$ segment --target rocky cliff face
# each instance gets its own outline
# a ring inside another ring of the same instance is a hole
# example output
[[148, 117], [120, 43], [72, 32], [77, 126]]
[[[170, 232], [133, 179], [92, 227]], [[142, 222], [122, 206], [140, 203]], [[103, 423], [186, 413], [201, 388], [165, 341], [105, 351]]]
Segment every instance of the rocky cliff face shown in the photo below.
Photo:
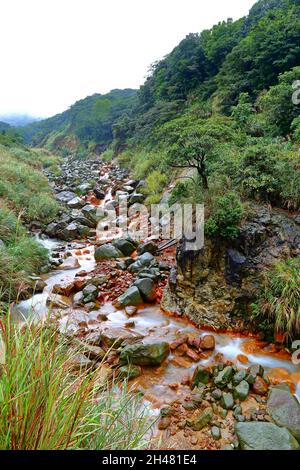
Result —
[[186, 251], [184, 241], [179, 245], [177, 252], [177, 268], [172, 271], [167, 289], [162, 300], [162, 308], [168, 311], [176, 311], [177, 314], [186, 315], [198, 325], [207, 326], [218, 329], [229, 329], [240, 330], [249, 322], [250, 304], [254, 302], [262, 280], [263, 273], [277, 261], [300, 254], [300, 217], [290, 217], [282, 211], [271, 211], [264, 207], [255, 206], [246, 223], [241, 228], [239, 237], [233, 242], [227, 243], [216, 240], [205, 240], [205, 247], [200, 251], [196, 252]]

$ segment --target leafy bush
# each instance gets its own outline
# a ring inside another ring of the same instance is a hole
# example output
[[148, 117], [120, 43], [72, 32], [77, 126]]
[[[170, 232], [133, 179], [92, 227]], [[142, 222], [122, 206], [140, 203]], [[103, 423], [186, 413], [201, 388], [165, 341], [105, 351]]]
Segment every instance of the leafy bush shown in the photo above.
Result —
[[110, 389], [106, 381], [101, 380], [100, 368], [92, 372], [83, 369], [75, 374], [73, 366], [80, 349], [74, 347], [70, 348], [65, 339], [54, 329], [32, 323], [22, 327], [13, 326], [8, 318], [0, 322], [0, 337], [4, 338], [5, 362], [0, 379], [0, 450], [65, 450], [69, 449], [118, 450], [138, 449], [143, 448], [149, 443], [146, 434], [149, 429], [149, 422], [143, 408], [140, 396], [128, 392], [125, 385], [119, 389]]
[[205, 224], [205, 232], [208, 237], [220, 237], [224, 239], [233, 239], [237, 237], [239, 233], [239, 229], [238, 227], [242, 219], [244, 211], [243, 206], [239, 197], [235, 192], [230, 192], [223, 196], [217, 197], [213, 204], [210, 217]]
[[300, 141], [300, 116], [299, 116], [293, 120], [291, 125], [291, 129], [293, 134], [293, 139], [298, 142]]
[[284, 136], [290, 133], [293, 120], [299, 116], [299, 106], [295, 105], [292, 100], [292, 96], [294, 92], [293, 85], [294, 81], [299, 80], [300, 74], [300, 67], [294, 67], [292, 70], [279, 75], [279, 84], [272, 87], [265, 94], [264, 92], [258, 101], [258, 104], [262, 112], [269, 130], [272, 135], [280, 135]]
[[254, 317], [260, 321], [264, 321], [268, 329], [274, 333], [283, 333], [288, 339], [299, 336], [300, 332], [300, 258], [294, 258], [287, 261], [279, 262], [266, 274], [265, 279], [264, 286], [259, 296], [257, 304], [254, 305]]
[[174, 188], [171, 193], [171, 196], [169, 200], [169, 205], [171, 206], [176, 203], [183, 203], [190, 195], [190, 186], [189, 182], [183, 181], [185, 182], [178, 182]]

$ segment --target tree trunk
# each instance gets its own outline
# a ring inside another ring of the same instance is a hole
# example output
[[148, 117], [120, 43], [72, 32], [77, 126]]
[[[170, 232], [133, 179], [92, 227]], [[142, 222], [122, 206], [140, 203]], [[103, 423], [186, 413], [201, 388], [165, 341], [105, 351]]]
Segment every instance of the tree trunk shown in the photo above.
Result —
[[203, 187], [206, 191], [207, 190], [209, 189], [207, 176], [206, 175], [204, 171], [201, 171], [201, 169], [198, 169], [198, 173], [202, 181]]

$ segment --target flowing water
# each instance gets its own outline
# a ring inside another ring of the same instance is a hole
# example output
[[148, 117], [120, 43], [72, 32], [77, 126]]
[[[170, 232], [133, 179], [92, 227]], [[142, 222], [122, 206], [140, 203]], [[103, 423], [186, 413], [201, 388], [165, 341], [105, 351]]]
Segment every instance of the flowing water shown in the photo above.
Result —
[[[188, 392], [188, 388], [182, 385], [178, 386], [184, 377], [192, 373], [197, 364], [212, 365], [217, 362], [216, 356], [219, 352], [228, 360], [235, 362], [239, 368], [245, 368], [253, 364], [261, 364], [271, 376], [278, 381], [285, 380], [294, 386], [295, 393], [300, 397], [300, 367], [293, 364], [288, 354], [286, 356], [275, 352], [269, 352], [263, 349], [263, 345], [250, 336], [242, 336], [226, 333], [209, 333], [215, 335], [216, 345], [215, 351], [197, 363], [193, 363], [185, 358], [176, 356], [171, 353], [168, 359], [159, 367], [144, 367], [142, 375], [133, 381], [133, 385], [144, 392], [146, 400], [150, 401], [153, 409], [158, 409], [162, 404], [171, 401]], [[14, 308], [14, 314], [16, 318], [23, 319], [33, 314], [37, 319], [43, 319], [48, 312], [47, 300], [54, 285], [73, 280], [78, 272], [83, 270], [88, 273], [94, 270], [95, 264], [93, 253], [94, 247], [83, 242], [62, 245], [60, 241], [43, 238], [37, 238], [50, 251], [60, 246], [79, 260], [80, 267], [75, 269], [67, 270], [58, 269], [42, 277], [46, 283], [43, 293], [34, 295], [31, 299], [21, 302]], [[141, 307], [133, 318], [134, 324], [131, 329], [145, 336], [165, 340], [170, 342], [178, 338], [178, 334], [191, 334], [197, 336], [207, 334], [204, 330], [199, 329], [181, 317], [171, 317], [162, 312], [159, 305]], [[105, 303], [98, 312], [108, 314], [108, 319], [104, 327], [124, 327], [129, 319], [124, 310], [117, 310], [109, 303]], [[104, 204], [112, 199], [111, 190], [108, 190], [104, 201], [99, 204]], [[85, 248], [82, 252], [79, 248]]]
[[[300, 397], [300, 367], [293, 364], [288, 355], [284, 357], [277, 353], [266, 353], [254, 338], [245, 336], [240, 336], [233, 334], [208, 332], [215, 336], [216, 347], [212, 354], [196, 363], [192, 363], [186, 359], [175, 355], [171, 353], [168, 359], [159, 367], [144, 367], [142, 375], [133, 381], [133, 386], [145, 393], [145, 399], [152, 403], [152, 408], [157, 410], [165, 403], [169, 402], [188, 393], [188, 387], [183, 386], [177, 387], [184, 377], [192, 373], [197, 365], [212, 365], [216, 363], [215, 357], [219, 352], [228, 360], [235, 362], [239, 368], [246, 368], [253, 364], [261, 364], [270, 375], [281, 380], [286, 380], [295, 385], [296, 394]], [[135, 316], [130, 319], [134, 321], [134, 325], [131, 329], [145, 336], [170, 342], [178, 338], [178, 334], [205, 335], [207, 331], [199, 329], [183, 318], [166, 315], [157, 304], [140, 308]], [[52, 288], [55, 284], [73, 280], [78, 272], [84, 270], [88, 272], [92, 271], [95, 265], [93, 254], [93, 246], [83, 245], [89, 249], [90, 253], [84, 255], [77, 249], [84, 246], [81, 244], [74, 244], [73, 249], [68, 249], [79, 261], [81, 267], [71, 270], [57, 270], [44, 276], [46, 286], [43, 293], [34, 295], [31, 299], [21, 302], [15, 308], [15, 315], [25, 318], [33, 314], [41, 319], [48, 313], [47, 300]], [[120, 327], [124, 328], [129, 319], [124, 310], [118, 310], [110, 303], [105, 303], [97, 312], [107, 314], [109, 319], [105, 323], [105, 327]], [[45, 239], [40, 241], [44, 246], [55, 248], [60, 243], [53, 240]], [[240, 356], [248, 359], [246, 364], [238, 360]]]

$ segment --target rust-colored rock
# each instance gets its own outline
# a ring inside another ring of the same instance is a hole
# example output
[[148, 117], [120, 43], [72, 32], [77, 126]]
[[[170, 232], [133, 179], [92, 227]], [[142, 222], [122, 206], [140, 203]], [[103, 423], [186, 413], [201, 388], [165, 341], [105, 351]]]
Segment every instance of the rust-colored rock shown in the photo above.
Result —
[[212, 335], [206, 335], [201, 338], [200, 347], [203, 350], [214, 350], [215, 348], [215, 337]]
[[268, 391], [268, 385], [265, 380], [261, 377], [260, 376], [256, 376], [255, 380], [252, 387], [253, 392], [258, 395], [266, 395]]
[[185, 343], [186, 343], [187, 339], [187, 337], [185, 336], [184, 336], [177, 338], [177, 339], [170, 343], [170, 349], [173, 350], [177, 349], [180, 346]]
[[168, 428], [170, 426], [171, 422], [171, 421], [169, 417], [164, 417], [162, 418], [161, 418], [158, 424], [158, 429], [160, 430], [164, 430]]
[[237, 357], [238, 361], [243, 364], [248, 364], [249, 362], [248, 357], [242, 354], [239, 354]]
[[191, 347], [195, 348], [196, 349], [200, 349], [201, 339], [200, 337], [189, 336], [188, 339], [187, 344]]
[[186, 356], [190, 358], [192, 361], [197, 362], [199, 361], [199, 355], [193, 350], [189, 348], [188, 349], [186, 352]]

